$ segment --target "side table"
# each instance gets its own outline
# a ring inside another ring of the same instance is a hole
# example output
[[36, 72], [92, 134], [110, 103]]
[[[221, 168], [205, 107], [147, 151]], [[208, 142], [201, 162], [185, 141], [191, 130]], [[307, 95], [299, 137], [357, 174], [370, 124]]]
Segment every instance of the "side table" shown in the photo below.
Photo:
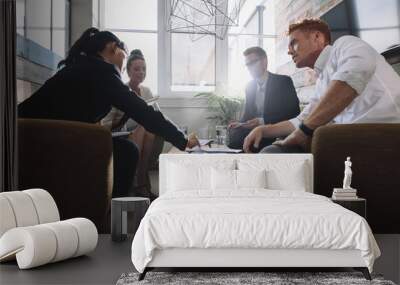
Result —
[[113, 198], [111, 202], [111, 236], [113, 241], [124, 241], [127, 237], [127, 212], [134, 212], [134, 220], [128, 222], [133, 223], [134, 234], [139, 226], [140, 222], [148, 208], [150, 204], [150, 199], [142, 197], [120, 197], [118, 198]]
[[331, 199], [333, 202], [338, 204], [345, 208], [350, 210], [356, 213], [366, 219], [367, 218], [366, 209], [366, 199], [362, 198], [356, 198], [352, 199]]

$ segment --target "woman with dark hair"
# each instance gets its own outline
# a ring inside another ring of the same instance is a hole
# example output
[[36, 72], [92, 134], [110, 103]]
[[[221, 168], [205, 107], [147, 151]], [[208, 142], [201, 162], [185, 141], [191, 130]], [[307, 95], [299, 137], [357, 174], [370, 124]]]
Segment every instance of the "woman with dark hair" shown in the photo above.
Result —
[[[148, 131], [161, 136], [183, 151], [186, 147], [192, 147], [198, 144], [198, 140], [194, 137], [186, 138], [170, 121], [166, 120], [162, 114], [146, 104], [146, 102], [137, 96], [121, 81], [120, 74], [126, 53], [124, 45], [113, 33], [106, 31], [100, 31], [95, 28], [90, 28], [84, 32], [71, 48], [66, 59], [60, 62], [61, 69], [52, 77], [37, 91], [33, 95], [18, 106], [19, 117], [78, 121], [90, 123], [97, 123], [108, 114], [113, 106], [120, 110], [140, 124]], [[126, 139], [114, 138], [113, 143], [114, 179], [113, 197], [125, 196], [132, 184], [138, 158], [138, 150], [134, 143]]]

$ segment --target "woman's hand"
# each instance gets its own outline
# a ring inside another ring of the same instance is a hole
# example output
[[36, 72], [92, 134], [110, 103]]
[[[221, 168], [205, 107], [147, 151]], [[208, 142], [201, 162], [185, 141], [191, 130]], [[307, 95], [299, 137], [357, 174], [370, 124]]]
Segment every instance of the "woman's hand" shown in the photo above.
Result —
[[200, 144], [198, 139], [195, 133], [192, 133], [188, 135], [188, 139], [187, 146], [185, 147], [190, 148], [192, 148], [196, 146], [199, 146], [200, 148]]

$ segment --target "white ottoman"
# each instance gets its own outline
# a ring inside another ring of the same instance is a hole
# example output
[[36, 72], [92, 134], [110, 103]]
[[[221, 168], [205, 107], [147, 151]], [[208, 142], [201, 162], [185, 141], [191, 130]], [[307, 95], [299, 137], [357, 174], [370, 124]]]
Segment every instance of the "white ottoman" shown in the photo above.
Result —
[[60, 217], [54, 200], [47, 191], [40, 189], [31, 189], [31, 190], [0, 193], [0, 262], [16, 259], [20, 269], [27, 269], [45, 264], [83, 255], [95, 249], [98, 239], [98, 235], [96, 227], [90, 220], [83, 218], [76, 218], [63, 221], [59, 221]]

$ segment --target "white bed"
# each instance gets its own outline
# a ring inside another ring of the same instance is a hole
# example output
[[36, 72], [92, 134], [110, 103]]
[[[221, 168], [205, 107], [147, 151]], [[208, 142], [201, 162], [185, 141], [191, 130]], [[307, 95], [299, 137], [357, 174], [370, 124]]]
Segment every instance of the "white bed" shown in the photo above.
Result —
[[381, 254], [366, 220], [356, 214], [332, 202], [326, 197], [312, 194], [313, 168], [312, 154], [237, 155], [175, 154], [177, 155], [161, 155], [160, 160], [160, 197], [153, 202], [142, 221], [134, 238], [132, 246], [132, 262], [143, 278], [148, 269], [156, 267], [346, 267], [362, 268], [366, 278], [371, 278], [368, 273], [372, 271], [374, 260]]

